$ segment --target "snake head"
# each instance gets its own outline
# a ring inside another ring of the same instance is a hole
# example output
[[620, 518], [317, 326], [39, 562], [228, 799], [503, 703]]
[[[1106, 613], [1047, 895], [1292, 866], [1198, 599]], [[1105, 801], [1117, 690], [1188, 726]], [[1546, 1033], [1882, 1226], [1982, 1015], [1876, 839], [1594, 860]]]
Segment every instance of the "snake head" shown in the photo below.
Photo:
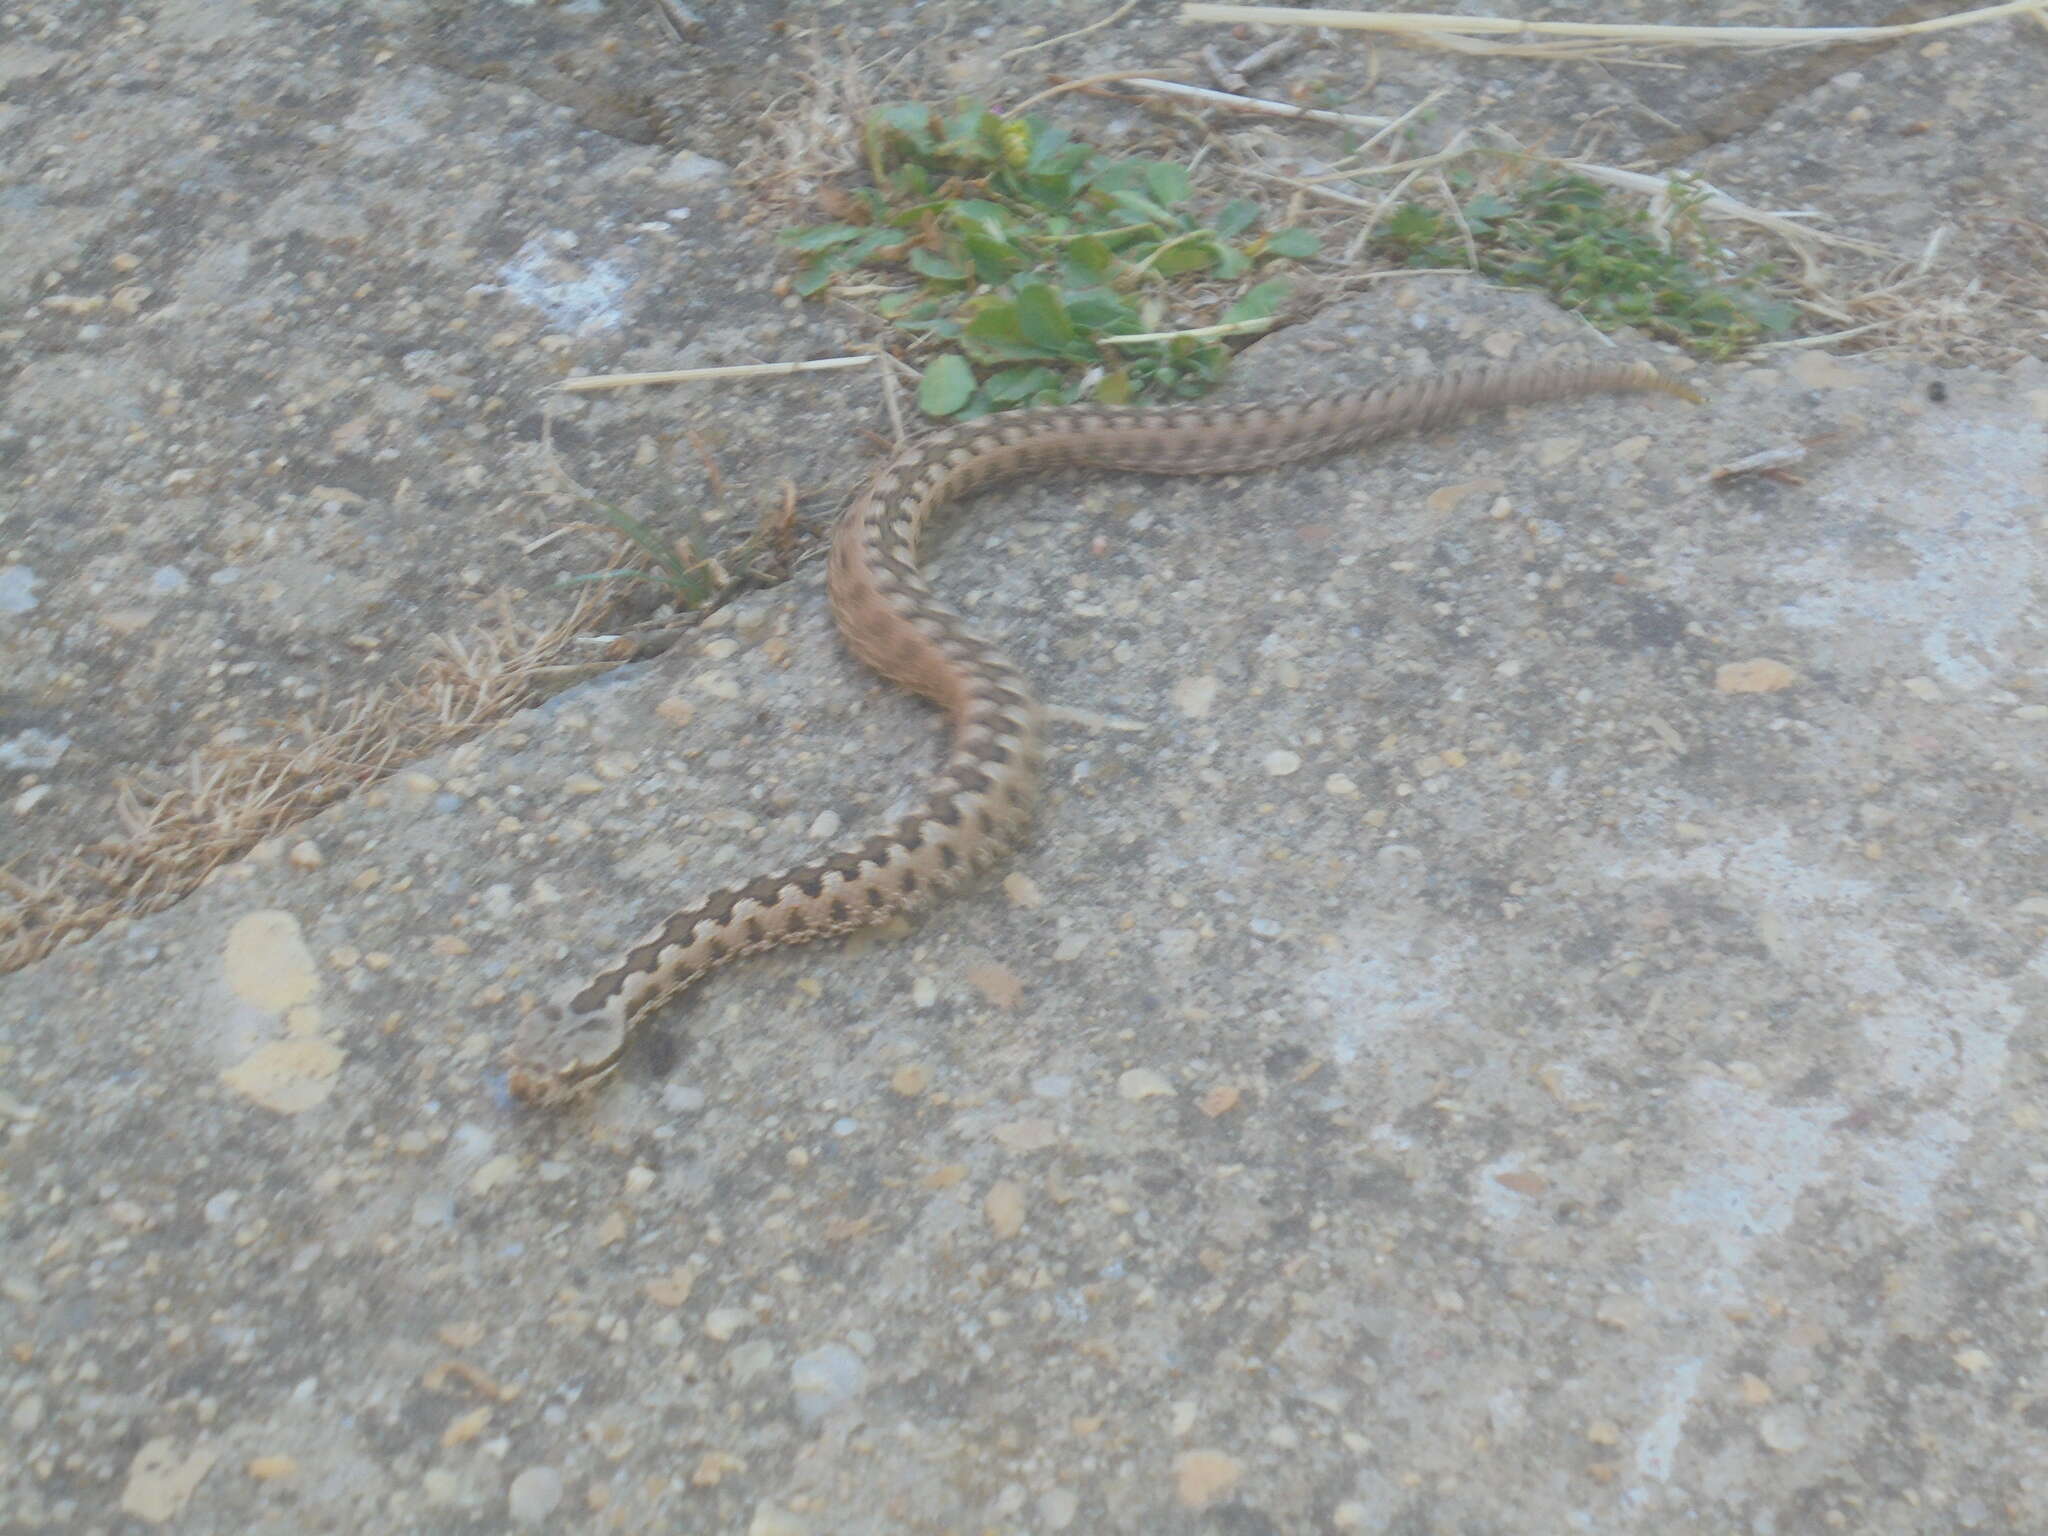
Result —
[[624, 1056], [628, 1035], [621, 1006], [602, 1006], [594, 1010], [578, 1010], [566, 995], [539, 1006], [522, 1019], [507, 1057], [508, 1085], [513, 1096], [531, 1105], [555, 1105], [580, 1094], [615, 1070]]

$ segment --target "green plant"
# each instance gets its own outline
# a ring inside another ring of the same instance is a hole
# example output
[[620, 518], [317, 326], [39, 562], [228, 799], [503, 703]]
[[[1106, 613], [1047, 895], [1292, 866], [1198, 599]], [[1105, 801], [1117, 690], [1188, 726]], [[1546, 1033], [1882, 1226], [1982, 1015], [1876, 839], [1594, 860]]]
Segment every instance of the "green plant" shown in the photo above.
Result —
[[[1405, 203], [1392, 213], [1376, 242], [1384, 253], [1415, 267], [1475, 265], [1478, 271], [1512, 285], [1540, 288], [1602, 327], [1637, 326], [1715, 358], [1729, 358], [1766, 336], [1787, 333], [1796, 317], [1793, 308], [1764, 290], [1773, 273], [1762, 265], [1724, 276], [1728, 258], [1702, 231], [1692, 208], [1681, 204], [1671, 220], [1669, 245], [1659, 240], [1647, 214], [1585, 177], [1561, 173], [1534, 179], [1504, 193], [1482, 193], [1460, 203], [1456, 215], [1417, 203]], [[1470, 188], [1470, 177], [1454, 177], [1453, 194]]]
[[600, 516], [647, 557], [648, 568], [618, 568], [563, 577], [555, 584], [564, 586], [617, 580], [651, 582], [665, 589], [677, 608], [686, 611], [698, 607], [714, 595], [719, 584], [709, 563], [691, 559], [687, 543], [667, 541], [625, 510], [609, 503], [599, 503]]
[[[794, 291], [813, 296], [856, 269], [871, 269], [912, 279], [879, 298], [876, 311], [941, 351], [925, 367], [918, 401], [927, 414], [965, 419], [1012, 405], [1094, 400], [1118, 404], [1149, 393], [1191, 397], [1207, 391], [1228, 363], [1218, 328], [1255, 329], [1275, 312], [1287, 289], [1278, 279], [1243, 285], [1263, 263], [1314, 255], [1317, 237], [1301, 228], [1254, 233], [1261, 211], [1243, 199], [1212, 210], [1196, 197], [1187, 169], [1169, 162], [1113, 159], [1036, 117], [1008, 118], [968, 101], [947, 114], [917, 103], [885, 107], [869, 117], [861, 142], [872, 185], [840, 196], [840, 222], [785, 232], [781, 241], [799, 257]], [[1201, 303], [1213, 320], [1158, 340], [1131, 341]], [[1195, 297], [1186, 292], [1197, 280], [1208, 285]]]

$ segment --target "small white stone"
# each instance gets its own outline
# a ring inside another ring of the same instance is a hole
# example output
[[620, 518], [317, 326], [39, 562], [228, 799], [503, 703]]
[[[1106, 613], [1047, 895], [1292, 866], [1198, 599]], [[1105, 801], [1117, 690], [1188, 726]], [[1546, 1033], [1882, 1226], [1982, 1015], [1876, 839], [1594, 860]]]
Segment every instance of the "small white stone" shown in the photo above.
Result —
[[1324, 782], [1324, 788], [1327, 793], [1335, 797], [1350, 797], [1358, 794], [1358, 788], [1354, 781], [1344, 774], [1335, 773], [1328, 776]]
[[1299, 771], [1302, 765], [1302, 761], [1298, 754], [1286, 749], [1280, 749], [1267, 753], [1263, 760], [1264, 771], [1270, 776], [1279, 777], [1289, 776]]
[[1787, 1405], [1769, 1409], [1758, 1418], [1758, 1436], [1768, 1448], [1779, 1453], [1790, 1453], [1802, 1449], [1808, 1442], [1808, 1431], [1805, 1416], [1798, 1408]]
[[1137, 1102], [1152, 1098], [1177, 1096], [1175, 1091], [1161, 1073], [1150, 1069], [1134, 1068], [1121, 1074], [1118, 1080], [1118, 1094], [1129, 1102]]
[[708, 1098], [702, 1089], [690, 1085], [670, 1083], [662, 1089], [661, 1101], [663, 1108], [672, 1114], [693, 1114], [703, 1110]]
[[812, 1536], [812, 1528], [808, 1521], [771, 1503], [765, 1501], [756, 1506], [745, 1536]]
[[845, 1344], [831, 1343], [798, 1358], [791, 1366], [791, 1381], [799, 1416], [806, 1422], [814, 1422], [858, 1399], [865, 1389], [867, 1369], [859, 1354]]
[[703, 1321], [703, 1330], [706, 1335], [720, 1342], [729, 1341], [738, 1331], [752, 1323], [752, 1315], [743, 1309], [735, 1308], [717, 1308], [708, 1312]]
[[1188, 718], [1198, 719], [1207, 717], [1213, 705], [1219, 688], [1218, 679], [1210, 674], [1199, 677], [1184, 679], [1175, 685], [1172, 691], [1172, 701]]
[[560, 1503], [563, 1491], [562, 1479], [558, 1471], [548, 1466], [528, 1467], [513, 1479], [508, 1494], [508, 1512], [515, 1524], [536, 1525], [548, 1519]]
[[39, 605], [33, 591], [40, 579], [32, 568], [24, 564], [12, 564], [0, 568], [0, 613], [20, 614], [32, 611]]
[[726, 1361], [726, 1369], [729, 1376], [736, 1384], [744, 1384], [760, 1376], [773, 1365], [775, 1353], [774, 1345], [766, 1340], [754, 1340], [736, 1347]]
[[706, 185], [724, 181], [730, 174], [729, 167], [715, 159], [687, 149], [673, 156], [655, 176], [658, 181], [669, 186], [689, 186]]
[[456, 1215], [455, 1202], [451, 1194], [440, 1192], [427, 1192], [416, 1197], [412, 1205], [411, 1219], [414, 1226], [422, 1228], [451, 1225]]

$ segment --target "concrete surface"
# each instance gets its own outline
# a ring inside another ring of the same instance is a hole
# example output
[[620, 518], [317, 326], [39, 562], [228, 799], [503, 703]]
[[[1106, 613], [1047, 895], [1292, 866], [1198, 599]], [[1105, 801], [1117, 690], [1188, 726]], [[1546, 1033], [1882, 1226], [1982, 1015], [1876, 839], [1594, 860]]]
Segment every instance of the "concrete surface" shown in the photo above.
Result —
[[[500, 1053], [523, 999], [591, 966], [687, 895], [882, 819], [937, 760], [937, 724], [837, 651], [815, 573], [732, 607], [661, 663], [608, 675], [294, 829], [180, 904], [0, 980], [4, 1524], [43, 1531], [1449, 1532], [2032, 1532], [2048, 1528], [2042, 1122], [2048, 1010], [2047, 617], [2048, 367], [1994, 374], [1792, 355], [1698, 373], [1706, 408], [1623, 398], [1523, 411], [1315, 468], [1206, 482], [1055, 478], [979, 498], [942, 546], [935, 573], [1062, 709], [1040, 832], [995, 878], [898, 934], [749, 961], [664, 1013], [614, 1081], [580, 1111], [535, 1115], [506, 1099]], [[564, 511], [541, 484], [529, 402], [557, 370], [831, 350], [830, 317], [780, 308], [737, 220], [628, 239], [680, 149], [619, 144], [515, 85], [366, 62], [403, 7], [336, 8], [332, 25], [191, 39], [229, 12], [165, 5], [128, 41], [111, 7], [0, 55], [103, 139], [149, 95], [151, 46], [199, 115], [207, 66], [245, 68], [247, 101], [293, 77], [339, 121], [318, 203], [362, 232], [276, 229], [218, 294], [189, 291], [239, 225], [315, 185], [193, 194], [262, 165], [261, 144], [189, 146], [190, 243], [131, 326], [46, 304], [19, 310], [8, 557], [46, 573], [12, 626], [61, 726], [137, 657], [87, 638], [156, 566], [233, 564], [236, 517], [285, 594], [242, 612], [248, 583], [192, 580], [192, 608], [151, 620], [272, 667], [293, 562], [329, 561], [312, 592], [354, 580], [398, 636], [451, 626], [452, 593], [544, 584], [576, 556], [506, 553]], [[1463, 361], [1599, 344], [1534, 297], [1436, 281], [1382, 290], [1250, 349], [1230, 385], [1242, 399]], [[604, 400], [576, 420], [608, 474], [664, 416], [708, 427], [761, 492], [781, 473], [841, 479], [868, 403], [812, 382], [756, 395]], [[317, 296], [453, 186], [469, 199], [402, 289], [378, 266], [344, 315]], [[18, 305], [136, 243], [116, 221], [7, 269]], [[622, 249], [641, 295], [585, 331], [547, 307]], [[108, 221], [141, 160], [99, 167], [38, 217]], [[1706, 480], [1715, 466], [1804, 438], [1800, 483]], [[584, 254], [526, 294], [502, 274], [549, 227]], [[145, 712], [110, 723], [103, 773], [176, 745]], [[169, 702], [204, 702], [197, 645], [138, 681]], [[160, 460], [143, 425], [173, 394], [204, 405]], [[425, 338], [453, 395], [406, 393], [404, 357]], [[354, 327], [391, 367], [315, 367]], [[219, 436], [263, 392], [305, 409]], [[317, 511], [313, 488], [355, 471], [362, 504]], [[14, 114], [0, 132], [57, 142], [62, 113]], [[210, 476], [167, 513], [158, 478], [191, 463]], [[486, 323], [555, 346], [470, 347]], [[273, 347], [242, 381], [203, 362]], [[660, 458], [625, 493], [659, 504]]]

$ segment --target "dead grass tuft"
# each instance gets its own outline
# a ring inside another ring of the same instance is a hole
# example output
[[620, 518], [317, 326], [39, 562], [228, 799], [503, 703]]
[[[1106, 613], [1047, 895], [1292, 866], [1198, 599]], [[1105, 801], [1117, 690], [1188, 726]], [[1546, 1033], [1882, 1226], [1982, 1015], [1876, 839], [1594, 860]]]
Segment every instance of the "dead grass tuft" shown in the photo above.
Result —
[[1857, 355], [2003, 370], [2030, 356], [2048, 356], [2048, 227], [2022, 217], [1972, 216], [1936, 232], [1917, 258], [1881, 266], [1865, 261], [1859, 271], [1839, 270], [1810, 285], [1802, 304], [1813, 315], [1839, 329], [1804, 339], [1806, 345], [1837, 344]]
[[879, 103], [896, 95], [915, 94], [910, 53], [881, 59], [829, 58], [813, 43], [803, 72], [804, 86], [772, 102], [760, 118], [756, 148], [735, 166], [735, 178], [748, 186], [752, 200], [744, 222], [807, 220], [815, 214], [820, 194], [828, 194], [832, 183], [858, 161], [862, 127]]
[[398, 766], [460, 741], [527, 706], [563, 678], [609, 666], [611, 661], [564, 663], [568, 648], [604, 605], [594, 594], [551, 625], [531, 625], [504, 607], [495, 626], [465, 641], [445, 636], [409, 685], [351, 699], [285, 723], [271, 740], [210, 745], [162, 780], [123, 787], [116, 805], [121, 832], [24, 876], [0, 869], [0, 974], [16, 970], [119, 919], [163, 910], [199, 887], [213, 872], [263, 841], [389, 774]]

